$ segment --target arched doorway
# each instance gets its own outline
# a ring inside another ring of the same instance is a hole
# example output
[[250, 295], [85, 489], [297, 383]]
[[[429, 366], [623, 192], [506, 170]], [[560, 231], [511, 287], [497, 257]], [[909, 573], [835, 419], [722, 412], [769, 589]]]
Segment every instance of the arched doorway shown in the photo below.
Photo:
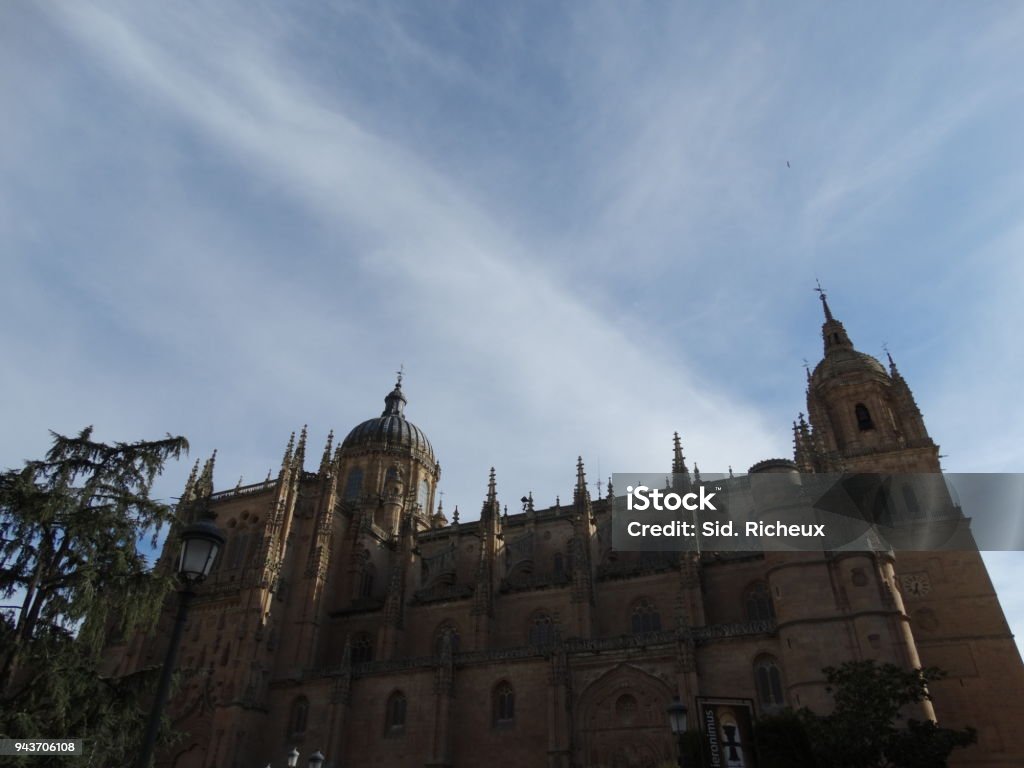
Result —
[[577, 721], [578, 745], [577, 761], [580, 765], [607, 768], [654, 768], [663, 762], [676, 760], [675, 748], [664, 713], [672, 697], [672, 691], [667, 682], [632, 665], [621, 664], [603, 675], [588, 686], [581, 695]]

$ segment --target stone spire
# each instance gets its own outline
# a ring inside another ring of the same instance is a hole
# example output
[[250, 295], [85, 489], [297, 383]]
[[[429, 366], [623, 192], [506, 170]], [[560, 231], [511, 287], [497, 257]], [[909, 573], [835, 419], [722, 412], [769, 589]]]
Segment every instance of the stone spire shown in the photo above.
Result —
[[686, 473], [687, 469], [685, 463], [685, 458], [682, 451], [681, 440], [680, 436], [678, 432], [674, 432], [673, 439], [673, 453], [672, 472], [676, 474]]
[[910, 387], [898, 369], [890, 352], [886, 349], [892, 386], [893, 398], [897, 413], [898, 419], [904, 431], [904, 437], [908, 440], [915, 443], [930, 440], [922, 414]]
[[203, 467], [200, 475], [195, 487], [195, 496], [200, 499], [207, 499], [213, 494], [213, 476], [217, 450], [215, 449]]
[[590, 501], [590, 497], [586, 482], [586, 478], [582, 456], [578, 456], [576, 484], [574, 491], [574, 503], [577, 505], [587, 505]]
[[195, 495], [195, 489], [198, 477], [200, 460], [196, 459], [188, 478], [180, 500], [181, 504], [187, 504], [193, 500]]
[[282, 460], [281, 471], [280, 469], [282, 475], [286, 470], [290, 468], [293, 462], [293, 456], [295, 448], [295, 432], [293, 431], [290, 435], [284, 456]]
[[307, 440], [307, 425], [303, 425], [300, 435], [298, 443], [295, 450], [294, 463], [294, 467], [297, 471], [301, 472], [304, 468], [305, 452]]
[[498, 519], [500, 516], [500, 507], [497, 500], [496, 489], [496, 478], [494, 466], [490, 468], [487, 494], [484, 502], [482, 506], [480, 518], [481, 522], [485, 522], [492, 519]]
[[681, 439], [678, 432], [674, 432], [673, 439], [673, 447], [672, 480], [671, 485], [672, 489], [682, 493], [688, 492], [691, 487], [690, 475], [686, 466], [681, 443]]
[[794, 460], [800, 472], [813, 472], [813, 452], [809, 428], [802, 411], [799, 415], [799, 421], [794, 421], [792, 425], [793, 433]]
[[[591, 567], [592, 543], [595, 531], [593, 513], [590, 496], [586, 486], [586, 479], [582, 457], [578, 457], [577, 476], [574, 498], [573, 524], [574, 534], [570, 544], [573, 564], [572, 571], [573, 588], [572, 599], [575, 604], [586, 603], [588, 606], [594, 602]], [[576, 609], [578, 630], [582, 632], [590, 626], [590, 612], [585, 609]]]
[[835, 319], [828, 304], [825, 291], [818, 282], [816, 290], [819, 294], [825, 318], [822, 328], [822, 333], [824, 345], [824, 352], [826, 356], [831, 352], [837, 350], [853, 350], [853, 345], [842, 323]]
[[325, 475], [329, 471], [332, 461], [332, 450], [334, 434], [333, 435], [333, 429], [329, 431], [320, 466], [319, 471], [321, 475]]
[[[500, 507], [497, 499], [495, 470], [492, 466], [489, 475], [487, 495], [482, 507], [480, 519], [480, 546], [472, 608], [473, 615], [480, 617], [490, 617], [493, 612], [493, 602], [494, 566], [497, 556], [501, 526]], [[475, 623], [479, 641], [489, 631], [489, 626], [485, 627], [481, 620]]]

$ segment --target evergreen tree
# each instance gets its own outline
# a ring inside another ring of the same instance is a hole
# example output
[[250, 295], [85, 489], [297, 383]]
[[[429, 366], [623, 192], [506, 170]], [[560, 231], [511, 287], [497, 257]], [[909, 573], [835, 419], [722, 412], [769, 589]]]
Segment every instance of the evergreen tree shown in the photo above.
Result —
[[[164, 440], [106, 445], [92, 440], [92, 427], [71, 438], [53, 433], [53, 445], [43, 461], [28, 461], [23, 469], [0, 473], [0, 595], [6, 603], [16, 599], [21, 610], [4, 614], [0, 622], [0, 738], [85, 738], [86, 758], [74, 761], [83, 767], [129, 765], [145, 720], [146, 695], [151, 691], [151, 672], [111, 680], [100, 675], [101, 652], [109, 633], [126, 636], [133, 631], [153, 627], [174, 576], [150, 569], [138, 546], [148, 538], [154, 548], [161, 528], [175, 519], [172, 507], [150, 497], [152, 485], [168, 459], [177, 458], [189, 448], [185, 438], [168, 436]], [[44, 767], [50, 759], [32, 757], [30, 765]], [[53, 764], [64, 765], [64, 758], [55, 758]]]
[[928, 684], [943, 677], [944, 673], [936, 667], [910, 671], [891, 664], [878, 664], [871, 660], [850, 662], [824, 670], [834, 698], [835, 708], [831, 714], [819, 717], [805, 708], [799, 713], [819, 765], [834, 768], [943, 768], [953, 749], [970, 745], [976, 741], [975, 729], [957, 730], [911, 719], [902, 724], [904, 707], [930, 699]]

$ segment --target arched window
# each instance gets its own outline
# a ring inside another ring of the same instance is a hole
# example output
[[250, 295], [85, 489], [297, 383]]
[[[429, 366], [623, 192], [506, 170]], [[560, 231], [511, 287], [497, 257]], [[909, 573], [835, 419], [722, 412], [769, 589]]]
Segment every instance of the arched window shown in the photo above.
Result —
[[757, 694], [760, 705], [765, 709], [776, 709], [784, 705], [784, 701], [781, 676], [777, 661], [772, 656], [762, 656], [755, 661], [754, 670]]
[[510, 684], [506, 681], [502, 681], [495, 686], [492, 699], [493, 707], [493, 723], [497, 726], [506, 726], [510, 725], [514, 722], [515, 714], [515, 708], [514, 693]]
[[363, 471], [359, 468], [354, 468], [349, 473], [346, 482], [344, 493], [344, 500], [349, 501], [356, 500], [361, 494], [363, 483]]
[[660, 615], [652, 602], [645, 598], [637, 602], [632, 609], [631, 620], [631, 627], [633, 635], [645, 634], [661, 630]]
[[543, 613], [537, 613], [532, 617], [529, 629], [529, 645], [542, 646], [553, 644], [556, 637], [555, 626], [550, 615]]
[[855, 414], [859, 431], [866, 431], [874, 429], [873, 422], [868, 408], [862, 403], [857, 403], [855, 406]]
[[294, 700], [291, 707], [288, 723], [288, 736], [297, 736], [305, 733], [307, 725], [309, 704], [306, 697], [302, 696]]
[[360, 598], [370, 598], [373, 593], [373, 588], [375, 573], [375, 566], [370, 562], [366, 562], [363, 567], [361, 575], [360, 588]]
[[452, 622], [446, 621], [439, 626], [434, 636], [434, 651], [437, 656], [441, 656], [446, 635], [450, 640], [452, 653], [457, 653], [459, 650], [460, 637], [457, 629]]
[[430, 487], [427, 479], [423, 479], [420, 484], [417, 501], [421, 506], [424, 511], [429, 512], [428, 504]]
[[775, 618], [774, 608], [766, 582], [757, 580], [746, 589], [744, 596], [746, 615], [748, 621], [758, 621], [771, 620]]
[[405, 695], [400, 691], [394, 691], [388, 699], [386, 709], [385, 728], [387, 732], [392, 734], [403, 731], [405, 727], [407, 702]]
[[351, 646], [351, 660], [352, 664], [358, 664], [372, 661], [373, 657], [373, 647], [370, 636], [365, 633], [359, 633], [353, 638]]

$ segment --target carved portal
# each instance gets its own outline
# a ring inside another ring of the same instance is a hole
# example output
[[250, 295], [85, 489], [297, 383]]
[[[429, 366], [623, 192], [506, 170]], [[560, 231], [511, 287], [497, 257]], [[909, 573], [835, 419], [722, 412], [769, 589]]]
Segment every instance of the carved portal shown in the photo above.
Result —
[[668, 730], [665, 711], [672, 698], [672, 690], [666, 682], [632, 665], [622, 664], [591, 683], [581, 695], [577, 726], [580, 736], [578, 762], [587, 768], [654, 768], [663, 762], [676, 760], [675, 748]]

